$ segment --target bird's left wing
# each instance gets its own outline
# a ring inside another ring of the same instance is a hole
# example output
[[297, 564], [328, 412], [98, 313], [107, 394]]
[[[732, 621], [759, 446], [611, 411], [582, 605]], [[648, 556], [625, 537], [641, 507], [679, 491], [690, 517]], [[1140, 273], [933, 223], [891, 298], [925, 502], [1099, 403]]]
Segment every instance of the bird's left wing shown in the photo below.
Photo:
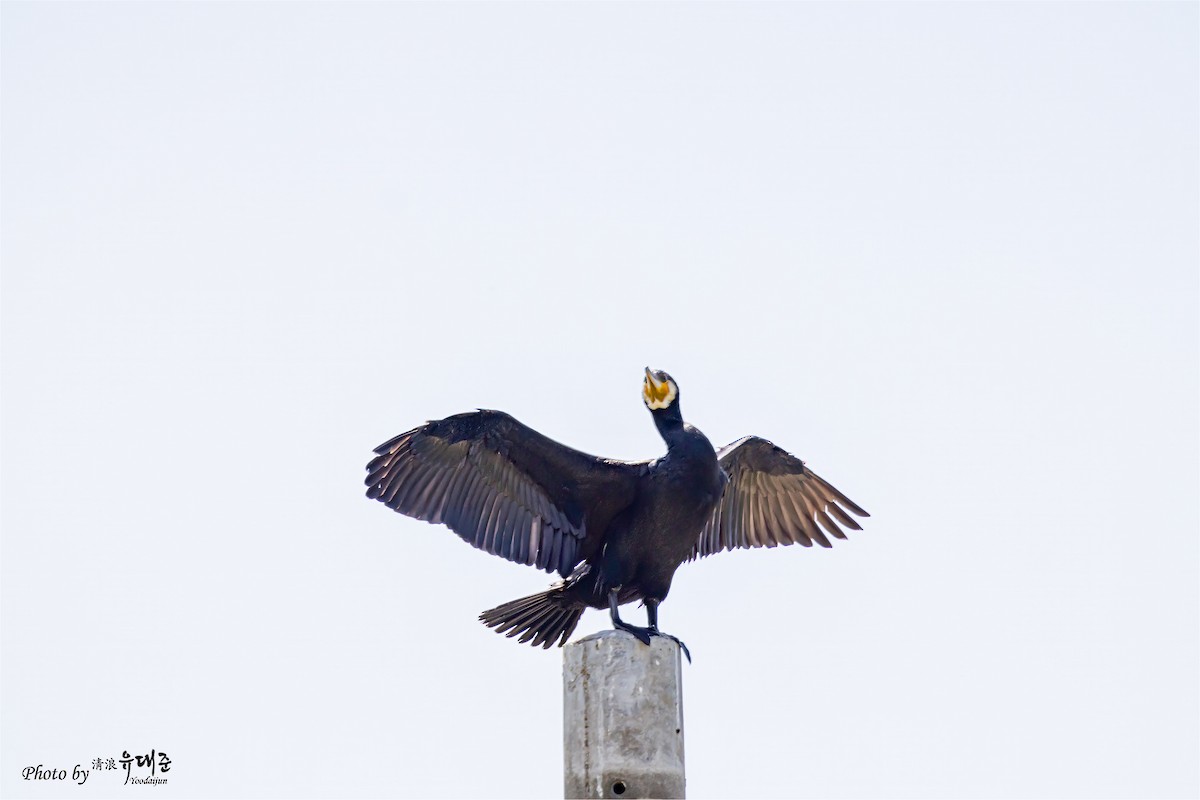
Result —
[[811, 470], [800, 460], [765, 439], [751, 436], [730, 444], [718, 452], [718, 460], [729, 478], [721, 500], [700, 535], [690, 558], [702, 557], [724, 550], [738, 548], [771, 547], [796, 543], [809, 547], [815, 541], [826, 548], [832, 546], [825, 533], [837, 538], [847, 538], [838, 523], [854, 530], [862, 529], [847, 512], [866, 518], [868, 513]]
[[379, 446], [367, 469], [367, 495], [399, 512], [428, 522], [445, 524], [473, 546], [506, 559], [565, 576], [596, 549], [610, 518], [634, 498], [638, 465], [597, 458], [557, 443], [500, 411], [479, 410], [436, 421], [399, 435]]

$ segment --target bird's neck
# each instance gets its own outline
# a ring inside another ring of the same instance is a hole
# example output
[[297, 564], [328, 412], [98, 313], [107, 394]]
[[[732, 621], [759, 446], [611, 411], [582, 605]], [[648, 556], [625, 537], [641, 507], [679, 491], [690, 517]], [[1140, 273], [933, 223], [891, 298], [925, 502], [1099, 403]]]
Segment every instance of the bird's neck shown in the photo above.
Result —
[[670, 407], [654, 413], [654, 421], [662, 437], [670, 450], [683, 441], [686, 437], [684, 423], [677, 403]]

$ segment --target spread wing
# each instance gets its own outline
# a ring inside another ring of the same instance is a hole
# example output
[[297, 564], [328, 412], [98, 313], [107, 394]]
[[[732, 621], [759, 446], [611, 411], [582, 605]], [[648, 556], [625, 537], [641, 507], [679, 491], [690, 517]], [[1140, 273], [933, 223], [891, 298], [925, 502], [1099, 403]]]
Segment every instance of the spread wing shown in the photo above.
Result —
[[[367, 496], [405, 515], [446, 525], [467, 542], [487, 552], [566, 577], [580, 560], [592, 554], [611, 516], [634, 500], [638, 464], [600, 459], [561, 445], [499, 411], [480, 410], [435, 421], [397, 436], [375, 449], [377, 456], [367, 465]], [[589, 525], [598, 535], [589, 539]]]
[[797, 543], [807, 547], [814, 541], [825, 547], [832, 546], [826, 534], [842, 539], [847, 538], [839, 524], [858, 531], [862, 528], [847, 512], [866, 518], [868, 513], [812, 471], [800, 460], [765, 439], [751, 436], [730, 444], [718, 452], [718, 460], [729, 478], [721, 500], [702, 532], [691, 557], [698, 558], [732, 548], [772, 547]]

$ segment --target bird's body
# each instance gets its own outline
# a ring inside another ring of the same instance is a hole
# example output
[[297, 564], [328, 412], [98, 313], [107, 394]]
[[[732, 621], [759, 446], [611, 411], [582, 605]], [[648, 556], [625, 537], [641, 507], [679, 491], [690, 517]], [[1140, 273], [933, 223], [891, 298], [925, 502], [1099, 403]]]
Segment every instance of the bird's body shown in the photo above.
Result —
[[718, 463], [714, 449], [702, 432], [687, 424], [670, 434], [667, 454], [646, 465], [646, 479], [641, 481], [634, 502], [614, 519], [608, 530], [599, 567], [605, 586], [637, 586], [639, 599], [664, 600], [668, 593], [674, 573], [694, 550], [698, 534], [718, 503], [726, 479]]
[[[686, 560], [733, 547], [754, 547], [793, 543], [830, 545], [821, 528], [838, 538], [846, 538], [829, 514], [848, 527], [859, 528], [838, 504], [863, 517], [868, 514], [807, 469], [803, 463], [763, 439], [748, 437], [716, 452], [702, 432], [682, 420], [676, 383], [666, 374], [647, 371], [643, 397], [668, 448], [665, 456], [643, 463], [597, 458], [554, 442], [503, 412], [480, 410], [432, 422], [383, 443], [368, 467], [368, 495], [409, 516], [445, 524], [474, 546], [510, 560], [560, 574], [564, 579], [544, 592], [504, 604], [481, 615], [483, 623], [535, 645], [564, 644], [586, 607], [609, 608], [615, 626], [648, 641], [657, 630], [657, 607], [668, 595], [675, 571]], [[620, 619], [618, 605], [637, 600], [646, 603], [649, 626], [636, 628]]]

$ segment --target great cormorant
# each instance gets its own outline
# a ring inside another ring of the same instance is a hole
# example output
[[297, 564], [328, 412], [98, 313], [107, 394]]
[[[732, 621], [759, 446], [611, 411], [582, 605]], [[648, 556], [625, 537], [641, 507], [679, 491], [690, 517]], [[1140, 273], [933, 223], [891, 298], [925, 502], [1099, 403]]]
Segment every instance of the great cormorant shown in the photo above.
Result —
[[[865, 518], [869, 514], [787, 452], [762, 438], [748, 436], [716, 451], [702, 432], [682, 420], [678, 385], [667, 373], [646, 368], [642, 396], [667, 447], [665, 456], [646, 462], [627, 462], [593, 457], [547, 438], [501, 411], [481, 410], [432, 421], [383, 443], [367, 467], [367, 495], [406, 515], [447, 526], [473, 546], [509, 560], [559, 574], [563, 579], [546, 591], [498, 606], [479, 615], [483, 624], [536, 646], [564, 645], [587, 607], [609, 609], [614, 626], [649, 644], [651, 636], [668, 636], [657, 629], [657, 608], [668, 594], [674, 573], [683, 562], [725, 550], [793, 544], [831, 546], [828, 536], [847, 538], [839, 526], [862, 530], [847, 511]], [[648, 627], [633, 626], [619, 618], [618, 605], [642, 599], [647, 611]]]

